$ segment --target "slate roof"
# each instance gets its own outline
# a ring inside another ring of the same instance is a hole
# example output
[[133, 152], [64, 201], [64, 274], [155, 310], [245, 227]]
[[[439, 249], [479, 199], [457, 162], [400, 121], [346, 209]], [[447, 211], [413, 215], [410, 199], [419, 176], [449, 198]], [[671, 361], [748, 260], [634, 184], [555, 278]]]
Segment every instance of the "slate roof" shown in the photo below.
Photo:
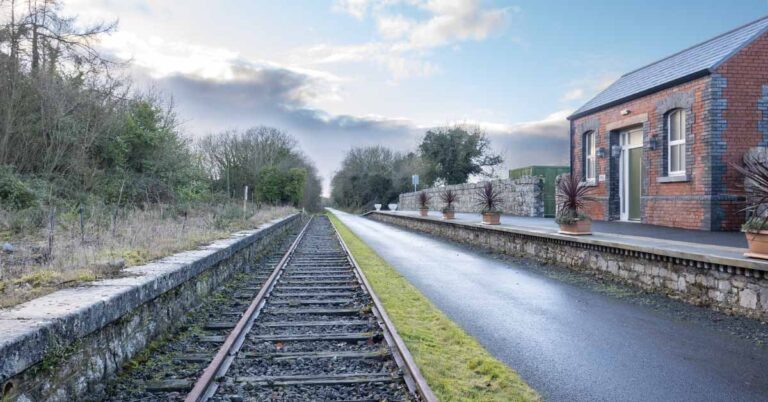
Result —
[[631, 100], [670, 86], [676, 85], [709, 74], [717, 67], [762, 34], [768, 31], [768, 16], [760, 19], [720, 35], [716, 37], [624, 75], [581, 107], [568, 118], [571, 119], [589, 114], [598, 110]]

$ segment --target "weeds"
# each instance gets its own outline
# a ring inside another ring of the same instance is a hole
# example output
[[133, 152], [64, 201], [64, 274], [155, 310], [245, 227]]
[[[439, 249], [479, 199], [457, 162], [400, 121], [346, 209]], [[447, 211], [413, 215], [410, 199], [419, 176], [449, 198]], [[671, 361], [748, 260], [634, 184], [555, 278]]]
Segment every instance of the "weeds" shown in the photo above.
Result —
[[183, 209], [166, 205], [159, 205], [144, 209], [137, 208], [118, 210], [117, 219], [110, 218], [115, 209], [106, 207], [91, 209], [85, 214], [81, 228], [79, 213], [61, 213], [57, 218], [52, 249], [48, 251], [48, 234], [46, 229], [32, 224], [19, 230], [12, 222], [25, 219], [19, 216], [19, 211], [0, 211], [0, 234], [2, 241], [12, 243], [14, 251], [10, 253], [0, 252], [0, 307], [11, 306], [53, 291], [88, 281], [118, 276], [123, 268], [138, 265], [229, 236], [234, 231], [254, 228], [270, 220], [293, 213], [295, 209], [288, 207], [252, 208], [244, 212], [241, 205], [228, 204], [220, 205], [205, 204]]

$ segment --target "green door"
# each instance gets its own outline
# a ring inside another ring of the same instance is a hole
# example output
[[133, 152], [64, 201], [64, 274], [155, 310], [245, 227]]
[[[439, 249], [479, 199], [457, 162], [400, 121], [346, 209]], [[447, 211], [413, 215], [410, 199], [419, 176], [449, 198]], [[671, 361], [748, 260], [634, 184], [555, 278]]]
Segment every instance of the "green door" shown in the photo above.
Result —
[[629, 206], [628, 211], [628, 219], [633, 220], [641, 220], [640, 202], [641, 198], [642, 174], [642, 161], [643, 147], [639, 147], [629, 149], [628, 172], [627, 182], [628, 188], [628, 202]]

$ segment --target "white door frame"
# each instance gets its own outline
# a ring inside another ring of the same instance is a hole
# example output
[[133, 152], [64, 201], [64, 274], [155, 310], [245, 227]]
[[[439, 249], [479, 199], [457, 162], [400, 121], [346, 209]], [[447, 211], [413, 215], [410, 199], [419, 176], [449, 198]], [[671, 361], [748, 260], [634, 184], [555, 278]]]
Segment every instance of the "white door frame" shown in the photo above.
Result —
[[[621, 149], [619, 165], [620, 171], [619, 176], [620, 220], [623, 221], [630, 221], [629, 216], [629, 187], [626, 183], [628, 182], [629, 166], [629, 150], [643, 147], [642, 132], [642, 127], [641, 127], [621, 131], [620, 136], [620, 143]], [[630, 143], [630, 135], [640, 132], [640, 140], [634, 143]]]

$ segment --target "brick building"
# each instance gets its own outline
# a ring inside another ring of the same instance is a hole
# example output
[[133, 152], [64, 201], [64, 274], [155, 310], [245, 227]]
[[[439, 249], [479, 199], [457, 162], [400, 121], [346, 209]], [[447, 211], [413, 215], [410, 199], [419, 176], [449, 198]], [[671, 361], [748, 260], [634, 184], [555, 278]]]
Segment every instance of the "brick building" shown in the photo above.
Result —
[[768, 16], [624, 75], [570, 116], [571, 170], [593, 186], [597, 201], [588, 207], [592, 219], [637, 221], [649, 224], [704, 230], [737, 230], [743, 221], [743, 180], [729, 164], [740, 163], [751, 148], [768, 146]]

